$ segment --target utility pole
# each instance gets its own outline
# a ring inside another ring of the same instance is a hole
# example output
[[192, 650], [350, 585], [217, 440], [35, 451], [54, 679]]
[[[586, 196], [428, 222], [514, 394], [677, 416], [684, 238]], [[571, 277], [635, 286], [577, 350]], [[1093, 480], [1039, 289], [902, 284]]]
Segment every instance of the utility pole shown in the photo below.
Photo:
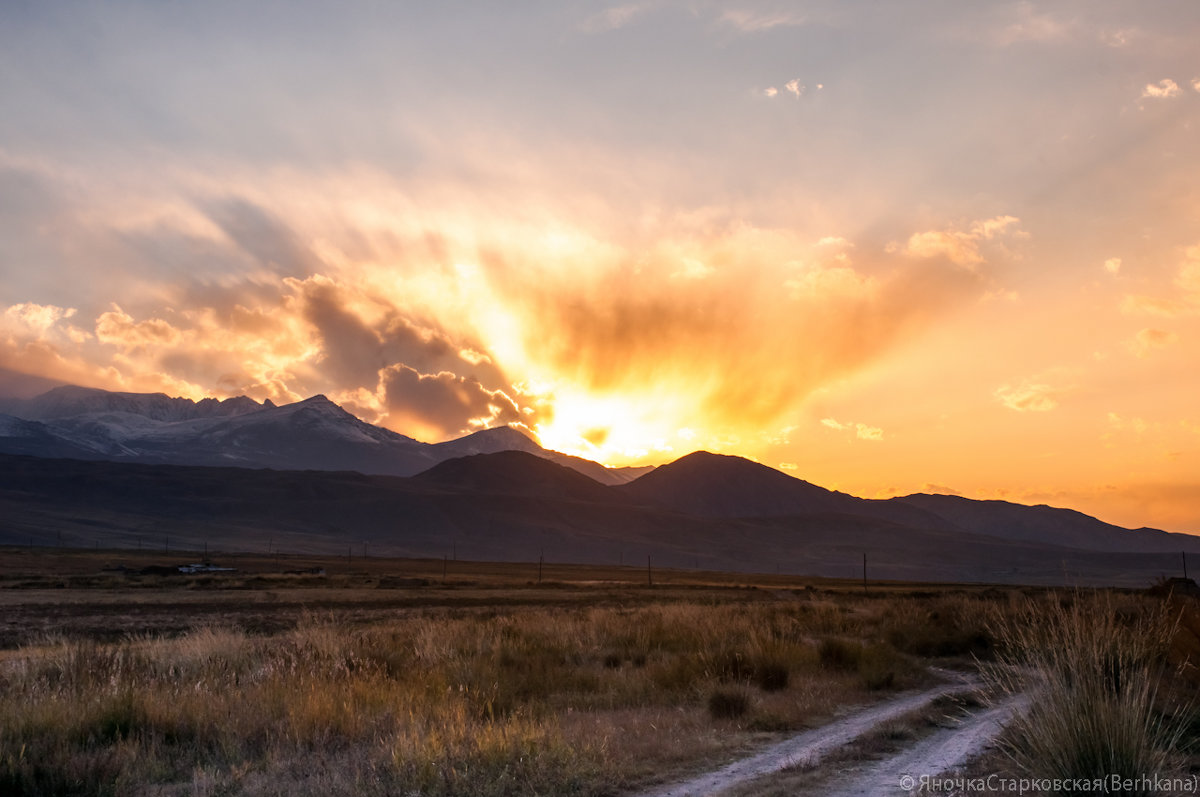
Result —
[[867, 555], [865, 551], [863, 554], [863, 585], [864, 593], [868, 592], [867, 591]]
[[1187, 570], [1186, 555], [1185, 551], [1181, 553], [1183, 568], [1183, 574], [1184, 580], [1188, 578]]
[[538, 583], [540, 584], [542, 581], [543, 568], [544, 556], [544, 549], [539, 553], [538, 572]]
[[649, 554], [647, 557], [647, 564], [648, 584], [649, 588], [653, 586], [652, 572], [651, 563], [651, 558]]
[[445, 584], [447, 576], [447, 558], [444, 554], [443, 561], [443, 583]]

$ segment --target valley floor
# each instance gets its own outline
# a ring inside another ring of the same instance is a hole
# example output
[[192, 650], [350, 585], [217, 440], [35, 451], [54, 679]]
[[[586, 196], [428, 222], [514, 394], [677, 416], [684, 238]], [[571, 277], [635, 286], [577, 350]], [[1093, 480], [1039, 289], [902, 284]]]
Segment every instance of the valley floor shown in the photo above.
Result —
[[[142, 552], [0, 549], [0, 793], [25, 794], [327, 794], [528, 795], [894, 793], [900, 768], [954, 769], [969, 761], [994, 737], [1000, 716], [978, 702], [976, 668], [996, 655], [996, 629], [1029, 606], [1056, 605], [1072, 594], [1038, 589], [816, 581], [789, 577], [573, 566], [409, 560], [213, 556], [228, 572], [177, 574], [170, 567], [200, 559]], [[1124, 613], [1150, 611], [1147, 597], [1114, 594]], [[1009, 696], [997, 705], [1011, 711], [1021, 698]]]

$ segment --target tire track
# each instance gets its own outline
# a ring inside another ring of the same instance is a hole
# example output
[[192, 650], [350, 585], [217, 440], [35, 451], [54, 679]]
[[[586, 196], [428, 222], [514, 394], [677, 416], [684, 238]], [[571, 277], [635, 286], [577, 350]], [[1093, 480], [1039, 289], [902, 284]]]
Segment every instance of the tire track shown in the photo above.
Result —
[[815, 766], [826, 755], [874, 729], [881, 724], [925, 707], [939, 698], [970, 693], [979, 687], [979, 681], [960, 677], [960, 683], [942, 685], [919, 693], [904, 695], [857, 712], [816, 729], [804, 732], [772, 745], [756, 755], [733, 762], [717, 770], [694, 778], [665, 785], [641, 793], [636, 797], [707, 797], [785, 769], [797, 766]]

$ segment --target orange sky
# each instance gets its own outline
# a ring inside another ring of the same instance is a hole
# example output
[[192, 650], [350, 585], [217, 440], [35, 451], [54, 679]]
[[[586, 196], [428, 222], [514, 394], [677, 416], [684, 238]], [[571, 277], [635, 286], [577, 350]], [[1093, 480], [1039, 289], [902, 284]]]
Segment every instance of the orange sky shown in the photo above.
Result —
[[854, 5], [808, 3], [803, 14], [768, 4], [660, 3], [441, 11], [299, 3], [286, 20], [230, 2], [189, 10], [136, 2], [0, 10], [0, 367], [110, 389], [295, 400], [321, 391], [365, 419], [431, 442], [497, 423], [524, 423], [550, 447], [613, 464], [663, 462], [699, 448], [748, 456], [821, 485], [871, 497], [930, 490], [1070, 506], [1120, 524], [1200, 532], [1200, 58], [1200, 10], [1193, 3], [1075, 3]]

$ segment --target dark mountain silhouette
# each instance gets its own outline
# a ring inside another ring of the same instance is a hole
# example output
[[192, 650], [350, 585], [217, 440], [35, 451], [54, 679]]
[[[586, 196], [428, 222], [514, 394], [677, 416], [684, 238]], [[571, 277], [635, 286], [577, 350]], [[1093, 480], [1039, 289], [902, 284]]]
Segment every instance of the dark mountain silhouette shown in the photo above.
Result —
[[821, 513], [855, 513], [862, 501], [846, 494], [830, 491], [743, 458], [700, 451], [685, 456], [669, 464], [662, 466], [619, 489], [629, 497], [643, 503], [682, 512], [718, 517], [745, 517], [799, 515]]
[[520, 452], [504, 452], [444, 462], [415, 478], [372, 476], [351, 472], [284, 471], [132, 464], [0, 455], [0, 544], [132, 548], [137, 547], [342, 554], [349, 548], [377, 555], [441, 557], [453, 549], [462, 558], [520, 561], [546, 560], [612, 564], [652, 561], [657, 566], [859, 577], [864, 553], [868, 553], [871, 578], [980, 582], [1123, 584], [1141, 587], [1178, 568], [1178, 554], [1090, 551], [953, 530], [920, 528], [865, 515], [817, 514], [746, 518], [704, 516], [650, 506], [629, 498], [624, 488], [607, 487], [567, 469]]
[[545, 449], [523, 432], [511, 427], [498, 427], [473, 433], [458, 439], [435, 444], [437, 456], [444, 459], [480, 454], [489, 454], [507, 451], [521, 451], [535, 455], [576, 471], [603, 484], [617, 484], [626, 483], [653, 470], [654, 466], [610, 468], [590, 460]]
[[1172, 533], [1150, 528], [1129, 529], [1109, 524], [1075, 510], [1051, 507], [1044, 505], [1030, 506], [997, 500], [977, 500], [949, 495], [916, 494], [883, 502], [914, 506], [938, 515], [955, 526], [969, 532], [988, 535], [1004, 539], [1033, 541], [1078, 548], [1118, 552], [1147, 551], [1176, 552], [1195, 549], [1200, 538], [1187, 534]]
[[6, 405], [39, 419], [0, 415], [0, 542], [56, 544], [60, 533], [68, 544], [130, 544], [150, 534], [253, 550], [264, 534], [303, 551], [335, 551], [346, 544], [368, 543], [381, 553], [438, 555], [459, 540], [480, 558], [535, 559], [544, 550], [563, 561], [619, 561], [626, 551], [661, 558], [664, 564], [857, 576], [865, 552], [875, 577], [1060, 582], [1079, 576], [1100, 584], [1114, 578], [1126, 583], [1174, 571], [1181, 550], [1200, 554], [1200, 537], [1148, 529], [1123, 529], [1071, 510], [932, 494], [872, 501], [825, 489], [746, 459], [698, 451], [627, 481], [638, 469], [609, 469], [593, 462], [549, 451], [515, 428], [491, 429], [432, 446], [364, 422], [321, 395], [281, 407], [244, 398], [195, 402], [154, 394], [130, 394], [62, 387]]
[[467, 493], [541, 497], [577, 501], [588, 501], [602, 504], [620, 502], [620, 496], [598, 482], [582, 474], [544, 458], [519, 450], [505, 450], [494, 453], [473, 455], [447, 460], [412, 478], [412, 483]]

